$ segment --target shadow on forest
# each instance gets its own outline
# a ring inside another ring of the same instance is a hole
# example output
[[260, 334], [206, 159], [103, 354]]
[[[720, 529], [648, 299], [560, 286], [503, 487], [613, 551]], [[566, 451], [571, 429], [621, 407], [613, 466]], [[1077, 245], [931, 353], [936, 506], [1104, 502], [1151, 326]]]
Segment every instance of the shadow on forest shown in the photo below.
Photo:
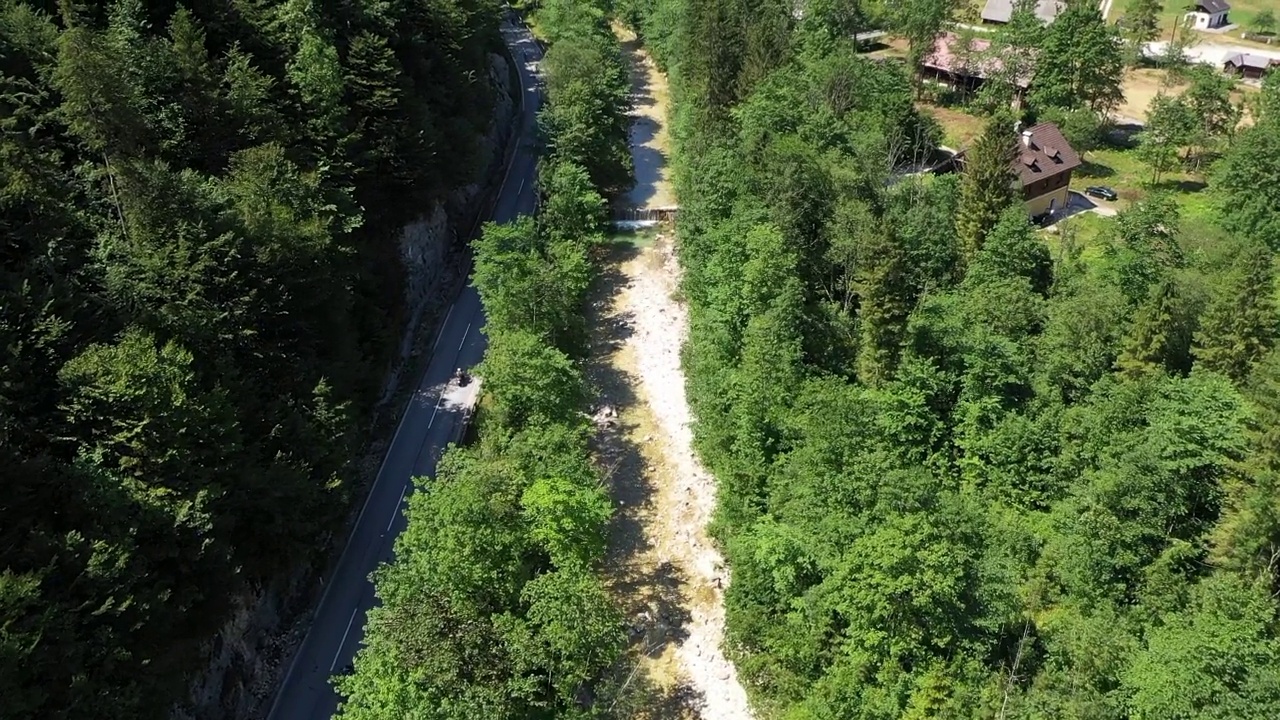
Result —
[[662, 688], [637, 665], [644, 657], [658, 658], [687, 637], [690, 619], [681, 598], [687, 579], [670, 561], [653, 564], [653, 544], [645, 532], [644, 517], [654, 511], [655, 496], [658, 491], [636, 436], [643, 431], [637, 424], [637, 409], [642, 402], [633, 389], [638, 381], [612, 361], [635, 332], [630, 315], [614, 311], [614, 299], [623, 292], [628, 281], [621, 268], [641, 251], [629, 242], [616, 242], [606, 248], [599, 263], [600, 271], [590, 296], [588, 323], [592, 330], [586, 376], [599, 402], [593, 409], [597, 420], [592, 446], [615, 506], [615, 514], [610, 524], [606, 562], [613, 592], [625, 613], [630, 650], [603, 685], [601, 701], [611, 708], [609, 717], [631, 720], [696, 718], [700, 697], [682, 682]]
[[1137, 135], [1142, 131], [1143, 127], [1135, 123], [1118, 123], [1110, 128], [1105, 135], [1105, 144], [1121, 150], [1134, 148], [1138, 146], [1139, 142]]
[[699, 720], [704, 703], [695, 691], [687, 685], [682, 684], [670, 689], [660, 688], [642, 672], [634, 672], [634, 663], [629, 663], [622, 669], [627, 673], [617, 681], [623, 684], [606, 699], [606, 717], [622, 720]]
[[1207, 183], [1202, 181], [1190, 180], [1165, 180], [1155, 184], [1158, 189], [1190, 194], [1200, 192], [1207, 187]]
[[1090, 178], [1104, 179], [1116, 175], [1115, 170], [1109, 166], [1088, 160], [1082, 162], [1079, 172], [1082, 176]]

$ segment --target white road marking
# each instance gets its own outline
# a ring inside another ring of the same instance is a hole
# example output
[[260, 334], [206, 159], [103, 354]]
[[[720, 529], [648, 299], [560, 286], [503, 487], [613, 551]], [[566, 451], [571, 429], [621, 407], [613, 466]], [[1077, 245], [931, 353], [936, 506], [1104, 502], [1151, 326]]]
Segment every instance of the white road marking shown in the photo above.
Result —
[[[390, 456], [390, 448], [395, 446], [404, 427], [409, 413], [407, 409], [401, 416], [395, 433], [381, 464], [377, 475], [358, 516], [356, 521], [339, 557], [338, 567], [340, 567], [354, 540], [360, 525], [371, 501], [376, 493], [377, 487]], [[277, 687], [271, 707], [268, 713], [269, 718], [274, 718], [285, 696], [285, 691], [290, 685], [291, 679], [296, 672], [303, 655], [300, 647], [294, 654], [284, 677]], [[490, 209], [490, 217], [496, 212], [497, 201], [507, 186], [508, 181], [516, 159], [520, 153], [518, 148], [508, 159], [499, 189], [498, 195]], [[528, 91], [525, 81], [525, 73], [516, 72], [523, 114], [527, 115], [527, 102], [526, 95]], [[330, 593], [336, 585], [340, 584], [336, 576], [331, 579], [336, 581], [325, 586], [320, 601], [316, 606], [317, 612], [325, 606]], [[434, 343], [438, 344], [454, 308], [452, 303]], [[521, 25], [513, 28], [517, 37], [522, 37], [528, 34], [528, 28]], [[513, 136], [517, 139], [524, 133], [521, 132], [525, 118], [522, 117], [520, 123], [512, 131]], [[343, 645], [358, 610], [358, 605], [349, 621], [347, 631], [343, 637]], [[310, 637], [310, 627], [304, 639], [304, 644]], [[536, 61], [533, 65], [533, 72], [537, 71]], [[480, 218], [476, 218], [476, 225], [480, 223]], [[338, 654], [342, 653], [340, 644]], [[433, 343], [433, 352], [436, 347]], [[330, 672], [334, 671], [332, 666]]]
[[402, 491], [402, 492], [389, 521], [386, 530], [389, 531], [400, 513], [407, 491], [408, 485], [406, 484]]
[[337, 663], [342, 654], [342, 650], [344, 646], [355, 618], [359, 611], [358, 604], [355, 610], [354, 609], [343, 636], [330, 668], [330, 673], [334, 672]]
[[458, 349], [460, 351], [465, 344], [469, 330], [471, 326], [471, 323], [468, 323]]
[[443, 392], [442, 392], [433, 410], [433, 412], [428, 425], [428, 431], [432, 427], [440, 406], [443, 399]]
[[443, 334], [443, 332], [446, 327], [456, 304], [456, 301], [449, 306], [446, 316], [440, 326], [437, 336], [432, 347], [433, 354]]

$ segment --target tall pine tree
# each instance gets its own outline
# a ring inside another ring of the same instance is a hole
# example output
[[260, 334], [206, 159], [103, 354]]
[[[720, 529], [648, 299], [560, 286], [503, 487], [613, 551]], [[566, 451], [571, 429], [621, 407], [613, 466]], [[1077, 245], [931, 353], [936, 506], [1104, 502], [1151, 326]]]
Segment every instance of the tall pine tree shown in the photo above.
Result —
[[1252, 243], [1240, 252], [1233, 265], [1219, 296], [1211, 303], [1196, 334], [1194, 352], [1197, 365], [1222, 373], [1239, 382], [1246, 378], [1254, 364], [1267, 354], [1273, 345], [1280, 322], [1275, 299], [1274, 257], [1270, 249], [1259, 243]]
[[1173, 278], [1167, 278], [1156, 286], [1147, 301], [1139, 307], [1132, 320], [1117, 366], [1126, 374], [1134, 376], [1153, 371], [1185, 373], [1191, 369], [1191, 346], [1194, 329], [1194, 315], [1182, 290]]
[[990, 120], [972, 147], [965, 154], [958, 213], [956, 219], [956, 230], [966, 263], [970, 262], [981, 248], [986, 236], [997, 223], [1005, 210], [1017, 201], [1016, 180], [1012, 168], [1018, 150], [1012, 120], [1002, 113]]

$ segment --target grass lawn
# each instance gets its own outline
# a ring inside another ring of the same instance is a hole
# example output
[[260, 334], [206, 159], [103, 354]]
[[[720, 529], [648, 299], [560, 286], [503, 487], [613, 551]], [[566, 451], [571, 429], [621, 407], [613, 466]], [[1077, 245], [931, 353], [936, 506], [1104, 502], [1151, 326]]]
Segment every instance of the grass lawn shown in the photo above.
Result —
[[1231, 0], [1231, 8], [1228, 15], [1228, 20], [1240, 26], [1245, 30], [1254, 31], [1252, 24], [1255, 17], [1263, 10], [1268, 8], [1280, 15], [1280, 9], [1274, 0]]
[[889, 36], [881, 38], [875, 45], [860, 54], [864, 57], [870, 59], [888, 59], [888, 58], [905, 60], [908, 56], [909, 47], [907, 41], [901, 38]]
[[1114, 218], [1105, 217], [1092, 212], [1086, 212], [1068, 218], [1060, 222], [1051, 229], [1043, 230], [1040, 234], [1056, 263], [1061, 259], [1064, 248], [1069, 244], [1082, 248], [1081, 259], [1089, 264], [1101, 258], [1106, 245], [1106, 233], [1110, 226], [1115, 223]]
[[931, 114], [938, 122], [944, 133], [942, 144], [957, 150], [969, 144], [981, 133], [984, 123], [983, 119], [965, 112], [956, 108], [943, 107], [927, 103], [917, 103], [917, 107], [921, 112]]
[[[1185, 248], [1189, 253], [1200, 252], [1215, 245], [1226, 237], [1226, 233], [1218, 226], [1213, 198], [1207, 187], [1205, 176], [1180, 169], [1163, 175], [1159, 184], [1154, 189], [1146, 184], [1152, 178], [1149, 168], [1137, 158], [1133, 150], [1115, 147], [1104, 147], [1084, 154], [1085, 165], [1073, 175], [1071, 188], [1080, 191], [1088, 185], [1105, 185], [1115, 190], [1121, 198], [1113, 205], [1122, 212], [1133, 203], [1143, 200], [1155, 190], [1170, 191], [1179, 207], [1181, 216], [1180, 230]], [[1083, 248], [1082, 257], [1087, 263], [1099, 259], [1105, 247], [1107, 230], [1116, 220], [1093, 213], [1083, 213], [1063, 221], [1053, 230], [1045, 231], [1042, 236], [1056, 258], [1068, 240]]]
[[[1091, 185], [1102, 185], [1110, 187], [1116, 191], [1120, 198], [1116, 205], [1121, 209], [1146, 197], [1153, 189], [1147, 184], [1151, 178], [1150, 168], [1139, 160], [1134, 149], [1105, 146], [1083, 154], [1084, 165], [1074, 173], [1070, 188], [1080, 191]], [[1198, 214], [1207, 210], [1206, 178], [1201, 174], [1176, 169], [1162, 175], [1159, 183], [1154, 189], [1171, 191], [1185, 211]]]

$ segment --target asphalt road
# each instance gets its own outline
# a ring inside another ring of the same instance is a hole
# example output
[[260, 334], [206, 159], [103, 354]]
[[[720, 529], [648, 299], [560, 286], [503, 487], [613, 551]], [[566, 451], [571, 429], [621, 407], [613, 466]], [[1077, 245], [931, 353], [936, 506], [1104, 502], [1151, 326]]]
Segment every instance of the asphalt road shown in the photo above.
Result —
[[[395, 539], [405, 526], [405, 496], [413, 490], [411, 477], [433, 475], [442, 450], [459, 431], [466, 393], [448, 385], [456, 367], [471, 367], [481, 359], [486, 343], [481, 331], [485, 319], [476, 289], [469, 285], [455, 299], [436, 338], [429, 364], [404, 414], [333, 576], [329, 578], [308, 633], [295, 655], [269, 712], [269, 720], [327, 720], [335, 714], [339, 700], [328, 679], [352, 662], [362, 642], [366, 613], [376, 602], [369, 576], [379, 563], [393, 560]], [[541, 95], [535, 78], [540, 49], [526, 28], [509, 20], [503, 24], [502, 34], [519, 68], [523, 105], [516, 151], [512, 156], [491, 215], [494, 220], [508, 221], [522, 214], [532, 214], [536, 206], [534, 128]]]

